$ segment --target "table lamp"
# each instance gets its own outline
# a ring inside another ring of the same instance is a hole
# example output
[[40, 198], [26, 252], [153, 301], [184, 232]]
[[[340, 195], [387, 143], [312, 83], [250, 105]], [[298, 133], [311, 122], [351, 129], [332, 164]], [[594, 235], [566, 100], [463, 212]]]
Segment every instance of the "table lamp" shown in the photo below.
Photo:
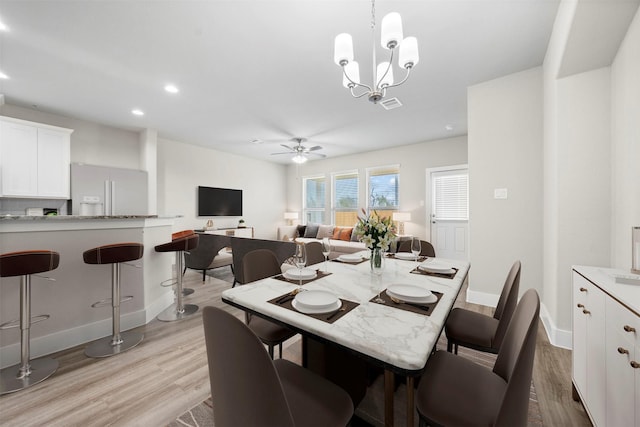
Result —
[[404, 235], [404, 222], [412, 220], [411, 219], [411, 214], [408, 212], [394, 212], [392, 215], [393, 222], [394, 221], [398, 222], [398, 234], [400, 235]]
[[293, 225], [293, 220], [297, 220], [298, 218], [298, 212], [285, 212], [284, 215], [284, 219], [288, 220], [288, 225]]

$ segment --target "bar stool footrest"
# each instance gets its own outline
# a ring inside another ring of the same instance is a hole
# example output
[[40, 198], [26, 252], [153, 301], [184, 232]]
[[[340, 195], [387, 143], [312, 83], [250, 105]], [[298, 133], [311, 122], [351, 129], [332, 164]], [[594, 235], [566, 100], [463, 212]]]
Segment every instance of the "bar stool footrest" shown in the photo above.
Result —
[[[101, 300], [92, 304], [91, 307], [93, 308], [97, 308], [107, 306], [112, 306], [112, 298], [106, 298], [108, 299]], [[131, 295], [127, 296], [125, 296], [120, 299], [120, 303], [127, 302], [135, 298]]]
[[[16, 328], [20, 326], [20, 321], [19, 319], [15, 319], [4, 323], [0, 325], [0, 330], [10, 329], [12, 328]], [[50, 318], [50, 315], [46, 314], [42, 314], [44, 315], [40, 315], [31, 317], [31, 320], [30, 325], [32, 325], [48, 319]]]
[[15, 392], [44, 381], [56, 371], [59, 365], [58, 361], [51, 358], [45, 357], [32, 360], [29, 362], [31, 371], [29, 375], [22, 378], [18, 378], [21, 364], [14, 365], [3, 369], [0, 373], [0, 395]]
[[119, 333], [123, 343], [115, 345], [111, 344], [113, 337], [109, 336], [105, 337], [93, 342], [86, 347], [85, 352], [86, 357], [99, 358], [112, 356], [121, 353], [134, 347], [142, 341], [144, 337], [143, 333], [136, 331], [126, 331]]

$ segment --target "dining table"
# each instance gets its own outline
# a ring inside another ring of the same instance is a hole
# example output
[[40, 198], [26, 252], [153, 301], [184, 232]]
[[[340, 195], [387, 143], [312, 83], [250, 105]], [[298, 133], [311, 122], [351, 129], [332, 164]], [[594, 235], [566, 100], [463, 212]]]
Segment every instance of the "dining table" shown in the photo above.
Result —
[[[300, 334], [349, 351], [384, 370], [384, 426], [394, 426], [394, 405], [395, 375], [406, 377], [406, 426], [413, 427], [415, 418], [414, 393], [414, 380], [421, 375], [444, 327], [445, 322], [467, 277], [470, 265], [467, 261], [438, 258], [425, 258], [415, 259], [386, 254], [381, 274], [374, 274], [370, 264], [368, 250], [357, 254], [339, 257], [330, 261], [306, 267], [304, 272], [289, 268], [288, 274], [274, 276], [223, 291], [221, 300], [228, 304], [292, 329]], [[320, 310], [309, 310], [300, 303], [302, 296], [328, 295], [333, 294], [340, 302]], [[392, 299], [391, 289], [417, 291], [420, 298], [423, 292], [428, 293], [430, 303], [406, 303], [414, 301], [409, 291], [407, 298]]]

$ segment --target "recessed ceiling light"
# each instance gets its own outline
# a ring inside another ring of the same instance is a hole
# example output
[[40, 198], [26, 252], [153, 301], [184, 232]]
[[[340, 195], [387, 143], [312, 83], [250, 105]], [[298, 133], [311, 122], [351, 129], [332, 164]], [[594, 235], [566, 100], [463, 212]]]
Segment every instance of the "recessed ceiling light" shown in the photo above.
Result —
[[445, 130], [450, 131], [452, 131], [454, 129], [452, 125], [446, 125], [445, 128]]
[[0, 23], [0, 31], [9, 31], [9, 29], [1, 20]]
[[1, 71], [0, 72], [0, 79], [7, 79], [9, 78], [6, 74]]
[[176, 86], [171, 84], [167, 84], [164, 88], [166, 92], [174, 94], [179, 92], [179, 90]]
[[144, 112], [142, 110], [138, 109], [134, 109], [130, 112], [133, 114], [139, 116], [143, 116], [144, 114]]

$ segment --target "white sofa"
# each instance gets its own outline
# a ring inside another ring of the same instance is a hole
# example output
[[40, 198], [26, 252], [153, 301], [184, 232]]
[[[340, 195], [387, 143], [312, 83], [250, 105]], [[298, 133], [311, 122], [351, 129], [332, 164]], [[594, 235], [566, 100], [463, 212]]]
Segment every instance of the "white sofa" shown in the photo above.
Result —
[[[334, 238], [335, 226], [322, 225], [318, 225], [318, 232], [313, 235], [309, 233], [302, 236], [298, 236], [298, 225], [279, 226], [277, 232], [277, 240], [289, 241], [294, 240], [300, 242], [308, 242], [317, 241], [321, 242], [323, 237], [329, 237], [332, 245], [332, 251], [330, 258], [336, 257], [342, 254], [348, 254], [358, 252], [367, 249], [364, 243], [354, 240], [349, 233], [349, 240], [345, 240], [338, 238]], [[344, 233], [351, 227], [339, 227]]]

